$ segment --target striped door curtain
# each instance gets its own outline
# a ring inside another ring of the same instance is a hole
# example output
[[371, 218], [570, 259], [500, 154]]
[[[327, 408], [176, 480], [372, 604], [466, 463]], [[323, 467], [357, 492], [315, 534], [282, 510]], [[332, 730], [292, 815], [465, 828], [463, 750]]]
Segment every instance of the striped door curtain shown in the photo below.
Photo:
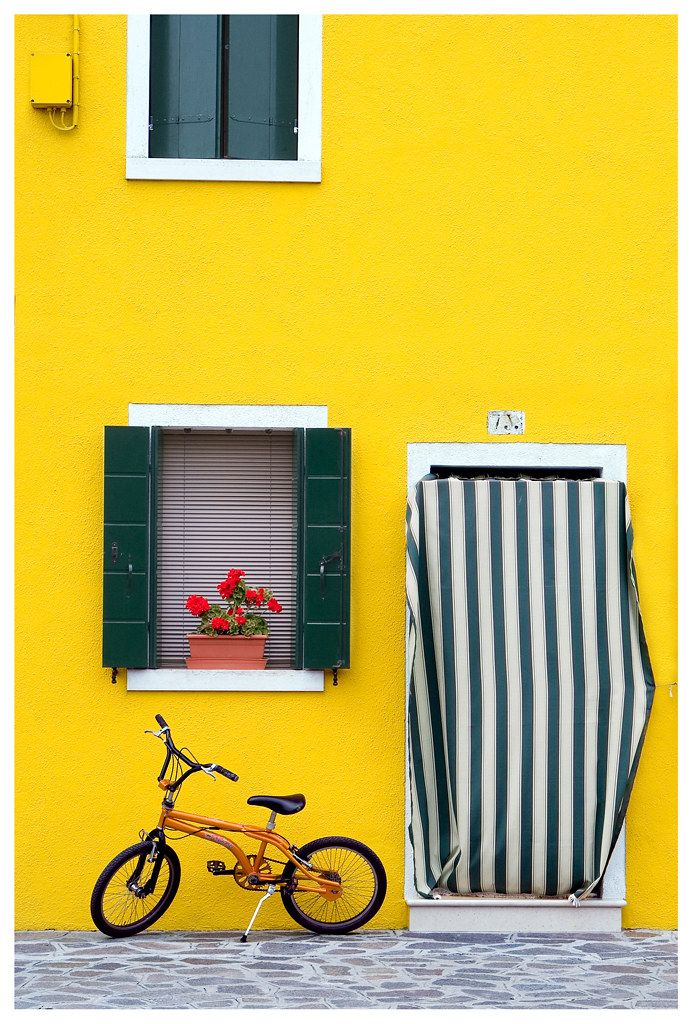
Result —
[[437, 888], [460, 894], [488, 893], [584, 897], [591, 894], [602, 876], [624, 820], [653, 699], [654, 682], [640, 615], [632, 554], [633, 537], [624, 483], [607, 480], [423, 479], [412, 491], [408, 509], [407, 552], [409, 743], [412, 842], [417, 892], [427, 897]]

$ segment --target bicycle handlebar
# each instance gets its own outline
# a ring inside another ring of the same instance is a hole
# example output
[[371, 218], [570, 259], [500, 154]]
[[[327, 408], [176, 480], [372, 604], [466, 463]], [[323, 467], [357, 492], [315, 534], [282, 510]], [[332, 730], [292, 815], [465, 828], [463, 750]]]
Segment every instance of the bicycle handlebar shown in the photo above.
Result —
[[189, 767], [190, 771], [185, 773], [178, 781], [176, 789], [186, 776], [195, 771], [205, 770], [209, 773], [217, 773], [235, 782], [239, 779], [237, 774], [215, 763], [203, 764], [191, 760], [180, 750], [174, 744], [169, 726], [161, 715], [157, 714], [155, 718], [161, 729], [167, 731], [164, 740], [167, 750], [165, 760], [157, 781], [162, 781], [173, 754]]

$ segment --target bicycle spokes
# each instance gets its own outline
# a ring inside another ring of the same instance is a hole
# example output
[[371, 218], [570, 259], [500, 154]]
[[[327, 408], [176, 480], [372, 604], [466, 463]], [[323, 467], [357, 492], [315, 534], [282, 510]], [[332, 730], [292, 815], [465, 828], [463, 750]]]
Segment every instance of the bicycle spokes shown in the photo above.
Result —
[[335, 882], [341, 890], [332, 897], [328, 889], [326, 894], [314, 892], [314, 885], [305, 884], [305, 890], [301, 892], [301, 881], [297, 882], [293, 897], [296, 906], [312, 919], [327, 924], [342, 924], [357, 917], [370, 903], [375, 893], [376, 879], [371, 865], [359, 852], [339, 847], [333, 847], [315, 853], [311, 858], [312, 872], [319, 872], [321, 879]]
[[102, 895], [102, 908], [104, 916], [109, 923], [117, 927], [126, 927], [137, 923], [147, 916], [157, 905], [168, 886], [170, 878], [170, 868], [167, 860], [158, 858], [152, 862], [145, 858], [140, 868], [141, 857], [133, 857], [119, 868], [108, 883]]

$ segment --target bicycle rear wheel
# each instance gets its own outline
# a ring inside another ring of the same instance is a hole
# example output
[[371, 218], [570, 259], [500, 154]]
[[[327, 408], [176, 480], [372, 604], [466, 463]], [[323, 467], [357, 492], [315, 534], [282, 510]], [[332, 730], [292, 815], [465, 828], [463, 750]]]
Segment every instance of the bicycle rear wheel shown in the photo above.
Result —
[[310, 862], [313, 870], [318, 870], [323, 876], [339, 882], [343, 889], [337, 900], [329, 900], [317, 893], [299, 891], [300, 875], [295, 876], [296, 866], [290, 862], [286, 865], [282, 877], [281, 897], [288, 914], [301, 926], [320, 934], [341, 934], [351, 932], [371, 920], [380, 908], [385, 897], [387, 885], [386, 875], [383, 865], [375, 853], [362, 843], [346, 837], [334, 836], [315, 840], [302, 847], [298, 852], [301, 858]]
[[[116, 856], [103, 871], [96, 882], [91, 899], [91, 916], [96, 927], [105, 934], [112, 937], [127, 937], [141, 932], [157, 921], [166, 911], [176, 895], [180, 883], [181, 871], [178, 855], [169, 847], [157, 850], [157, 859], [160, 863], [148, 861], [148, 855], [151, 850], [151, 842], [141, 842], [126, 849]], [[158, 875], [154, 878], [154, 868], [158, 866]]]

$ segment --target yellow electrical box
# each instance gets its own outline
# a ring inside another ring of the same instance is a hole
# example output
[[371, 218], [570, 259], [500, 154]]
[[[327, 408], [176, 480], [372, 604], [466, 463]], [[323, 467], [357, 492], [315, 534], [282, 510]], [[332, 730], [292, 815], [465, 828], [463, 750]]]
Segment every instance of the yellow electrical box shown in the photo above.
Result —
[[32, 54], [31, 61], [31, 104], [36, 108], [68, 108], [72, 106], [72, 96], [73, 72], [72, 55], [64, 53]]

